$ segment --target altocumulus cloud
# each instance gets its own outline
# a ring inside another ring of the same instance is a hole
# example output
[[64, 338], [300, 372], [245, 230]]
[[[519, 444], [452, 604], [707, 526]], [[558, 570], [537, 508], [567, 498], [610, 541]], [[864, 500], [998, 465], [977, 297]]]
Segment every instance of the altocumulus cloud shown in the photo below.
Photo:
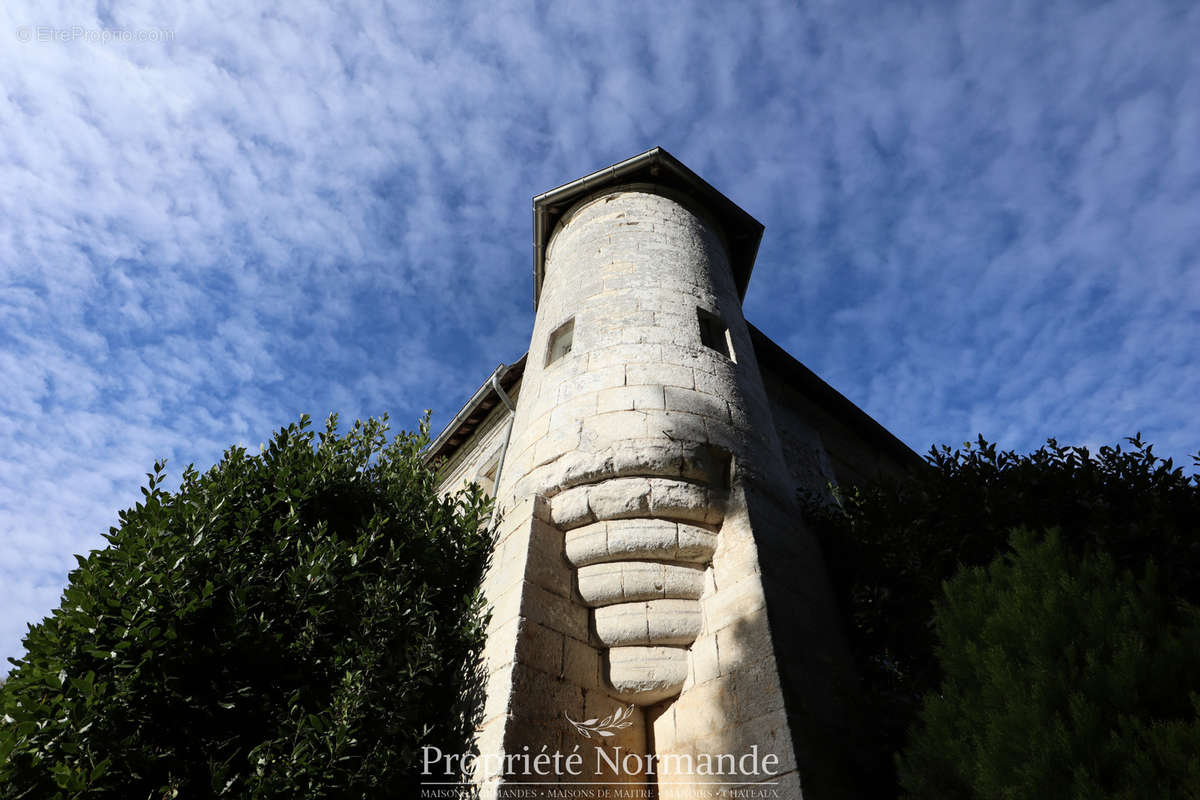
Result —
[[156, 457], [208, 467], [231, 442], [253, 446], [302, 412], [351, 418], [388, 412], [407, 427], [430, 405], [443, 423], [496, 362], [522, 353], [530, 323], [529, 196], [661, 143], [768, 225], [747, 304], [748, 317], [917, 449], [983, 435], [1023, 450], [1049, 437], [1098, 445], [1138, 430], [1183, 461], [1199, 445], [1192, 419], [1200, 385], [1192, 352], [1200, 330], [1200, 227], [1194, 223], [1200, 188], [1200, 62], [1193, 52], [1200, 12], [1192, 3], [965, 3], [657, 4], [644, 8], [568, 3], [457, 5], [191, 3], [170, 8], [132, 3], [6, 5], [0, 20], [0, 310], [0, 655], [17, 655], [24, 625], [52, 609], [76, 554], [98, 546]]

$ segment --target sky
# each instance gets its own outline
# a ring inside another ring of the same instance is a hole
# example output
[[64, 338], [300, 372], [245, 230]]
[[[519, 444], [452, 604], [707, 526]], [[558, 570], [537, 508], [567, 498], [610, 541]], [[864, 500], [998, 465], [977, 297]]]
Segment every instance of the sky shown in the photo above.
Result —
[[524, 3], [226, 2], [15, 2], [0, 8], [0, 658], [19, 655], [26, 626], [55, 608], [76, 555], [101, 546], [120, 509], [133, 505], [155, 460], [163, 457], [175, 485], [185, 465], [209, 468], [231, 444], [256, 446], [303, 413], [352, 419], [389, 413], [395, 426], [412, 429], [428, 407], [439, 430], [498, 364], [525, 352], [532, 324], [531, 197], [657, 145], [665, 148], [767, 226], [745, 303], [746, 317], [917, 451], [983, 437], [1025, 453], [1050, 438], [1095, 447], [1138, 433], [1192, 472], [1200, 378], [1200, 15], [1200, 4], [1130, 0], [1095, 2]]

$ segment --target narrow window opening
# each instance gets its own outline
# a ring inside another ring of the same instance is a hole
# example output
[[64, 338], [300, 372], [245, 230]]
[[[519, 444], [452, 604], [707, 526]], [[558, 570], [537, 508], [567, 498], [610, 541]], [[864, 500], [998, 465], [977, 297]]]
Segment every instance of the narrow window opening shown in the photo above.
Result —
[[499, 464], [499, 453], [497, 452], [484, 467], [477, 476], [476, 481], [481, 487], [488, 497], [495, 497], [496, 491], [496, 480]]
[[736, 361], [729, 332], [727, 328], [718, 316], [698, 307], [697, 314], [699, 323], [701, 343], [707, 347], [721, 353], [731, 360]]
[[706, 477], [709, 485], [714, 489], [728, 490], [731, 485], [733, 469], [733, 462], [731, 453], [725, 449], [709, 445], [707, 449]]
[[573, 341], [574, 320], [571, 318], [560, 326], [550, 335], [545, 364], [548, 366], [571, 352]]

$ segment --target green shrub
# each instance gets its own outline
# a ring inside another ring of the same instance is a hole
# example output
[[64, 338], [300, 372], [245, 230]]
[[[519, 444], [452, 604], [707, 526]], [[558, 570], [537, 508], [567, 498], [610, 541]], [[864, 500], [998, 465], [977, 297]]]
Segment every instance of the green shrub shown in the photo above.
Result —
[[1187, 475], [1169, 460], [1159, 459], [1140, 438], [1129, 439], [1130, 448], [1102, 447], [1098, 452], [1050, 443], [1027, 456], [1000, 450], [982, 439], [959, 450], [933, 449], [927, 457], [928, 467], [904, 479], [840, 488], [840, 505], [830, 506], [815, 496], [803, 498], [807, 520], [822, 543], [864, 689], [864, 731], [860, 754], [862, 776], [871, 796], [886, 797], [896, 794], [894, 758], [903, 748], [923, 697], [939, 688], [943, 673], [934, 649], [933, 614], [943, 586], [961, 567], [985, 566], [1007, 551], [1010, 531], [1021, 526], [1033, 530], [1059, 529], [1064, 548], [1076, 558], [1095, 552], [1107, 553], [1118, 568], [1142, 574], [1150, 560], [1158, 565], [1155, 582], [1162, 596], [1200, 605], [1200, 478]]
[[926, 694], [917, 731], [902, 763], [902, 783], [912, 797], [1066, 799], [1198, 797], [1200, 789], [1200, 612], [1187, 605], [1180, 614], [1159, 590], [1160, 583], [1151, 565], [1137, 581], [1102, 552], [1079, 559], [1070, 556], [1055, 531], [1042, 542], [1027, 531], [1016, 531], [1012, 540], [1012, 552], [988, 566], [964, 570], [947, 584], [936, 616], [937, 654], [945, 677], [937, 691]]
[[207, 798], [401, 797], [414, 793], [422, 743], [451, 752], [467, 750], [481, 687], [475, 672], [485, 621], [478, 587], [490, 550], [485, 501], [477, 491], [439, 499], [433, 475], [419, 458], [429, 429], [388, 439], [386, 420], [360, 422], [340, 437], [333, 417], [315, 437], [306, 418], [279, 431], [258, 456], [234, 446], [203, 476], [189, 466], [176, 493], [163, 490], [163, 464], [156, 464], [140, 504], [120, 514], [120, 525], [108, 534], [109, 547], [79, 558], [58, 610], [28, 631], [26, 650], [0, 694], [0, 798]]

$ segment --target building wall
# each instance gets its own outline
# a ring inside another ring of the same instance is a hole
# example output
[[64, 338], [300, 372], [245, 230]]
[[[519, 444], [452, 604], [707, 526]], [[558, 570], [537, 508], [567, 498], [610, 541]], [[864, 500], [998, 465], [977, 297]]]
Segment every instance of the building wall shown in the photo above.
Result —
[[806, 416], [798, 406], [796, 395], [782, 386], [775, 375], [768, 372], [764, 374], [764, 384], [767, 390], [772, 416], [788, 470], [788, 474], [794, 491], [829, 496], [829, 486], [838, 482], [833, 460], [825, 445], [821, 429], [812, 424], [811, 417]]
[[[507, 423], [513, 414], [501, 402], [488, 414], [475, 431], [454, 453], [445, 463], [438, 465], [439, 475], [439, 493], [446, 493], [459, 490], [473, 482], [484, 483], [484, 488], [490, 488], [481, 480], [499, 456], [507, 429]], [[516, 405], [520, 392], [520, 383], [508, 391], [509, 399]]]
[[[577, 318], [579, 339], [571, 353], [540, 379], [521, 380], [509, 393], [520, 410], [506, 467], [505, 512], [485, 589], [493, 608], [487, 650], [488, 700], [478, 742], [482, 752], [509, 753], [528, 748], [568, 752], [582, 741], [568, 720], [604, 719], [637, 700], [611, 686], [611, 650], [598, 640], [594, 619], [581, 595], [580, 572], [570, 561], [595, 548], [595, 487], [607, 488], [599, 503], [617, 503], [627, 531], [636, 531], [638, 502], [655, 502], [618, 477], [681, 478], [690, 487], [709, 479], [711, 446], [738, 454], [718, 517], [712, 515], [713, 496], [663, 515], [691, 514], [696, 532], [715, 534], [716, 549], [706, 561], [700, 600], [701, 626], [689, 646], [679, 696], [641, 704], [627, 726], [602, 745], [609, 752], [653, 753], [662, 757], [745, 751], [755, 746], [781, 755], [783, 797], [805, 781], [808, 796], [838, 796], [837, 765], [853, 732], [839, 720], [840, 697], [854, 691], [852, 675], [842, 660], [832, 609], [822, 589], [823, 567], [790, 501], [798, 488], [821, 491], [831, 483], [904, 468], [905, 458], [887, 454], [851, 423], [791, 382], [785, 369], [759, 368], [744, 356], [736, 363], [697, 344], [698, 331], [671, 309], [658, 318], [628, 314], [650, 311], [655, 293], [624, 276], [618, 291], [601, 279], [591, 290], [621, 310], [612, 317], [602, 305]], [[511, 414], [500, 403], [442, 466], [441, 490], [453, 491], [477, 479], [498, 456]], [[789, 709], [784, 697], [787, 685], [828, 687], [814, 699]], [[740, 369], [762, 377], [761, 393], [749, 402], [734, 382]], [[612, 386], [580, 379], [592, 366], [611, 373]], [[752, 339], [732, 334], [736, 353], [758, 352]], [[544, 328], [553, 329], [563, 322], [551, 296]], [[543, 360], [549, 334], [534, 335], [533, 353]], [[493, 792], [502, 784], [498, 772], [477, 776]], [[573, 490], [583, 490], [586, 502], [562, 509]], [[613, 784], [638, 777], [624, 772], [606, 776]], [[574, 297], [561, 303], [562, 311], [583, 306]], [[518, 456], [535, 453], [549, 440], [536, 463]], [[690, 405], [668, 404], [670, 397], [691, 397]], [[707, 393], [710, 405], [700, 405], [690, 393]], [[778, 453], [778, 460], [757, 452], [764, 445]], [[611, 363], [623, 362], [619, 387]], [[689, 776], [660, 776], [662, 786]], [[628, 332], [632, 320], [645, 321], [640, 331]], [[667, 441], [648, 435], [659, 426]], [[838, 686], [837, 673], [846, 673], [849, 683]], [[523, 386], [538, 387], [521, 400]], [[568, 517], [582, 512], [584, 525]]]
[[[826, 491], [829, 484], [903, 469], [911, 454], [889, 434], [745, 323], [725, 232], [701, 205], [676, 190], [641, 183], [608, 186], [565, 210], [547, 244], [536, 319], [512, 417], [498, 405], [443, 467], [443, 491], [477, 480], [498, 453], [511, 418], [512, 432], [496, 495], [502, 520], [484, 590], [492, 610], [485, 655], [486, 701], [477, 740], [481, 754], [568, 753], [579, 748], [680, 760], [752, 752], [776, 756], [774, 775], [758, 774], [785, 798], [847, 795], [855, 730], [846, 715], [858, 689], [818, 547], [799, 516], [796, 490]], [[495, 761], [480, 760], [474, 776], [488, 798], [511, 780], [561, 782], [565, 775], [515, 775]], [[685, 798], [697, 774], [658, 775], [660, 788], [673, 783], [671, 797]], [[645, 776], [627, 767], [602, 773], [609, 783], [636, 782]], [[610, 737], [587, 735], [608, 721]], [[573, 325], [570, 346], [557, 334]]]
[[[831, 408], [783, 372], [767, 368], [763, 374], [777, 430], [784, 443], [784, 452], [796, 487], [820, 492], [830, 482], [837, 484], [863, 483], [887, 475], [897, 476], [916, 467], [921, 459], [875, 424], [841, 397], [837, 408]], [[863, 430], [869, 426], [878, 430]]]
[[[665, 757], [747, 752], [754, 746], [778, 756], [785, 796], [797, 796], [801, 776], [812, 787], [831, 783], [832, 764], [818, 744], [829, 716], [831, 669], [841, 663], [819, 555], [797, 517], [790, 478], [719, 228], [685, 199], [649, 186], [634, 186], [593, 197], [565, 215], [549, 244], [542, 293], [499, 494], [504, 521], [495, 561], [485, 589], [495, 608], [487, 656], [490, 688], [479, 747], [507, 753], [586, 744], [570, 720], [601, 719], [632, 703], [638, 710], [602, 747]], [[574, 325], [572, 350], [560, 358], [549, 358], [551, 337], [569, 319]], [[708, 347], [701, 336], [705, 313], [720, 321], [720, 338]], [[494, 772], [477, 776], [492, 791], [505, 779]], [[804, 759], [797, 759], [793, 733], [803, 742]], [[613, 783], [639, 777], [626, 773], [608, 776]], [[809, 653], [794, 641], [816, 646], [820, 655]], [[466, 477], [470, 457], [455, 474]], [[788, 691], [801, 699], [788, 708]]]

